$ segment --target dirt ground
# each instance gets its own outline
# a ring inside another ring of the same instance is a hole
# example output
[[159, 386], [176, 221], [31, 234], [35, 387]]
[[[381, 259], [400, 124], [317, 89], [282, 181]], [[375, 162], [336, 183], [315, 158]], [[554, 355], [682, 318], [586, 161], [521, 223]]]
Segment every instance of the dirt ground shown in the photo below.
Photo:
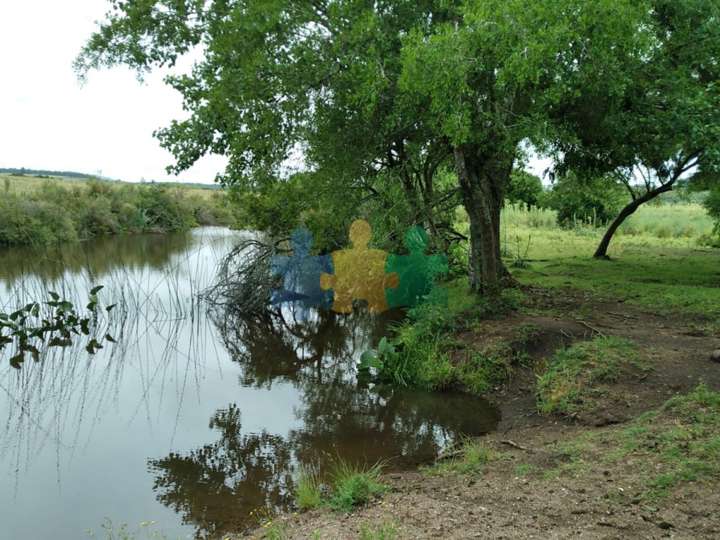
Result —
[[[597, 335], [624, 337], [634, 341], [653, 369], [629, 380], [621, 380], [591, 412], [563, 418], [537, 414], [535, 398], [535, 375], [531, 369], [518, 372], [508, 387], [499, 389], [488, 397], [500, 407], [503, 419], [498, 430], [483, 440], [503, 457], [488, 464], [480, 475], [429, 475], [418, 471], [385, 476], [390, 492], [375, 502], [348, 515], [337, 515], [323, 509], [296, 515], [279, 516], [273, 523], [284, 533], [283, 538], [321, 538], [336, 539], [375, 538], [720, 538], [720, 485], [703, 482], [688, 483], [673, 491], [671, 496], [651, 504], [639, 496], [646, 479], [631, 462], [605, 463], [598, 457], [597, 465], [580, 473], [551, 476], [518, 474], [518, 465], [542, 471], [563, 460], [557, 445], [588, 433], [609, 433], [646, 411], [657, 407], [675, 394], [690, 392], [701, 381], [712, 389], [720, 391], [720, 363], [710, 361], [711, 352], [720, 348], [720, 337], [702, 328], [707, 321], [680, 315], [662, 315], [611, 300], [601, 300], [577, 291], [560, 292], [532, 289], [527, 296], [533, 300], [528, 313], [482, 324], [484, 336], [502, 333], [526, 324], [538, 329], [536, 337], [527, 344], [527, 353], [538, 362], [561, 346]], [[391, 523], [396, 536], [383, 536], [377, 531]], [[257, 530], [252, 536], [261, 538], [267, 530]], [[368, 530], [376, 530], [375, 536], [367, 536]]]

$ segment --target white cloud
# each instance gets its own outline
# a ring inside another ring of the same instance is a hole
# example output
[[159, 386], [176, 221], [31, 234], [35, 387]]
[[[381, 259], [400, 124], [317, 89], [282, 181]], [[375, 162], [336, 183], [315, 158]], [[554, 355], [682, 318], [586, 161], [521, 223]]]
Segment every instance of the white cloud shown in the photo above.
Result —
[[[0, 2], [0, 166], [71, 170], [93, 173], [101, 169], [103, 175], [133, 181], [142, 179], [178, 180], [165, 172], [165, 167], [172, 163], [172, 156], [160, 147], [152, 132], [187, 114], [182, 109], [180, 95], [162, 82], [163, 73], [155, 73], [147, 77], [144, 85], [138, 82], [133, 72], [125, 68], [91, 72], [85, 85], [81, 86], [72, 69], [72, 62], [96, 26], [95, 21], [102, 20], [109, 3], [105, 0], [75, 0], [68, 2], [53, 0], [24, 0], [20, 2]], [[224, 168], [225, 159], [219, 156], [210, 156], [203, 159], [190, 170], [180, 175], [179, 179], [211, 183], [215, 175]]]

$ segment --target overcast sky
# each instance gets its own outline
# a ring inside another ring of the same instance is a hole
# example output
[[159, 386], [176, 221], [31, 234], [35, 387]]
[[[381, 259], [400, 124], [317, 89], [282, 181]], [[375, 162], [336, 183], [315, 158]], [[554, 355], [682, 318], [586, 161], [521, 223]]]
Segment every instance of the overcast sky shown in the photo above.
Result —
[[173, 162], [171, 155], [160, 147], [152, 132], [169, 124], [170, 120], [188, 116], [182, 109], [180, 94], [165, 85], [160, 73], [149, 75], [143, 83], [139, 83], [133, 72], [125, 68], [91, 72], [85, 85], [81, 86], [72, 69], [72, 62], [95, 27], [95, 21], [102, 20], [109, 4], [106, 0], [0, 0], [0, 167], [19, 167], [87, 172], [130, 181], [142, 179], [195, 181], [210, 183], [224, 167], [225, 160], [217, 155], [205, 158], [178, 178], [166, 174], [165, 167]]
[[[122, 67], [91, 72], [85, 84], [81, 85], [72, 69], [73, 60], [108, 9], [108, 0], [0, 0], [0, 167], [18, 167], [86, 172], [129, 181], [144, 179], [190, 181], [212, 183], [216, 174], [224, 169], [225, 159], [219, 156], [205, 157], [190, 170], [175, 178], [167, 174], [164, 168], [174, 161], [152, 135], [153, 131], [187, 115], [182, 109], [180, 95], [162, 82], [164, 73], [149, 74], [143, 83], [138, 82], [134, 72]], [[540, 175], [548, 165], [548, 160], [539, 161], [532, 159], [528, 168]]]

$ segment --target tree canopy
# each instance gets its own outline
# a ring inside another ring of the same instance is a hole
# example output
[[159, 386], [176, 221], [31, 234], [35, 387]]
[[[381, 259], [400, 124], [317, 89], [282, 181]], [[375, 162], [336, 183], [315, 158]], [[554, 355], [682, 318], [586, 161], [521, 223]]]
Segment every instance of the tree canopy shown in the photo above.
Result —
[[[181, 93], [190, 117], [158, 131], [158, 138], [177, 158], [172, 171], [185, 170], [208, 151], [229, 156], [229, 165], [221, 181], [251, 193], [286, 180], [294, 163], [317, 177], [306, 197], [332, 206], [340, 199], [354, 208], [366, 197], [376, 197], [392, 207], [398, 185], [405, 199], [405, 222], [425, 222], [434, 234], [447, 223], [436, 219], [436, 208], [459, 193], [470, 218], [470, 283], [476, 291], [497, 294], [506, 271], [500, 257], [500, 213], [513, 168], [527, 140], [557, 156], [565, 165], [617, 170], [640, 161], [662, 174], [666, 160], [692, 157], [716, 138], [716, 127], [698, 127], [697, 116], [710, 113], [706, 92], [716, 92], [716, 19], [701, 10], [717, 11], [717, 0], [695, 0], [678, 4], [664, 0], [556, 0], [378, 1], [336, 0], [267, 1], [241, 0], [114, 0], [106, 19], [76, 60], [79, 71], [121, 63], [143, 71], [175, 63], [180, 55], [198, 47], [203, 55], [189, 74], [168, 77], [168, 83]], [[457, 181], [436, 191], [435, 179], [447, 166], [455, 169]], [[701, 30], [701, 44], [686, 43], [694, 30]], [[675, 127], [682, 136], [665, 137]]]

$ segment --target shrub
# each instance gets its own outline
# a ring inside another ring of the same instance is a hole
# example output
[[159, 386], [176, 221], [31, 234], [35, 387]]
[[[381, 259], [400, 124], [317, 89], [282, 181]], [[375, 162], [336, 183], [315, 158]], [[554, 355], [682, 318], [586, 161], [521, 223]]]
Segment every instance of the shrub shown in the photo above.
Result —
[[710, 191], [704, 202], [704, 205], [708, 212], [708, 213], [715, 223], [714, 232], [717, 236], [720, 236], [720, 185], [715, 185]]
[[540, 178], [525, 171], [519, 170], [513, 170], [507, 190], [506, 195], [507, 201], [513, 204], [524, 204], [527, 209], [541, 206], [544, 189]]
[[627, 204], [628, 198], [627, 189], [621, 184], [605, 177], [583, 180], [579, 179], [571, 173], [556, 182], [548, 197], [548, 205], [557, 211], [557, 219], [559, 224], [564, 227], [572, 227], [578, 225], [604, 226], [617, 216], [622, 208]]
[[134, 186], [104, 181], [70, 182], [51, 180], [40, 182], [28, 190], [12, 189], [12, 182], [6, 177], [7, 192], [0, 199], [0, 245], [46, 245], [91, 238], [95, 236], [128, 232], [154, 231], [159, 232], [184, 230], [198, 223], [231, 225], [236, 220], [226, 203], [227, 199], [214, 192], [211, 196], [187, 195], [186, 191], [158, 186]]

